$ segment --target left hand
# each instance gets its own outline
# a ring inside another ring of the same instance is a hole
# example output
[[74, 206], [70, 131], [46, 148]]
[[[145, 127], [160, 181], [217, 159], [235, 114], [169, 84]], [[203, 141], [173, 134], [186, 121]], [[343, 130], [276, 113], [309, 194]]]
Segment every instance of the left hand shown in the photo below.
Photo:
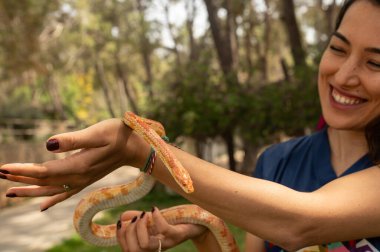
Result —
[[182, 224], [172, 225], [167, 222], [157, 207], [153, 207], [151, 212], [128, 211], [122, 214], [117, 231], [117, 240], [123, 252], [134, 251], [144, 252], [157, 251], [161, 247], [162, 251], [176, 246], [186, 240], [201, 236], [208, 230], [205, 227], [194, 224]]
[[[7, 164], [0, 167], [0, 175], [8, 180], [28, 184], [32, 186], [27, 186], [11, 188], [5, 193], [9, 197], [27, 197], [50, 196], [48, 199], [41, 203], [40, 208], [44, 210], [68, 198], [77, 193], [87, 186], [100, 179], [114, 170], [126, 164], [131, 165], [135, 162], [136, 150], [141, 147], [138, 135], [133, 134], [131, 129], [125, 126], [123, 122], [119, 119], [109, 119], [96, 124], [82, 130], [56, 135], [50, 138], [57, 142], [55, 153], [66, 152], [76, 150], [80, 151], [69, 155], [65, 158], [45, 162], [41, 164], [26, 163], [22, 163]], [[63, 185], [68, 185], [69, 189], [65, 190]]]

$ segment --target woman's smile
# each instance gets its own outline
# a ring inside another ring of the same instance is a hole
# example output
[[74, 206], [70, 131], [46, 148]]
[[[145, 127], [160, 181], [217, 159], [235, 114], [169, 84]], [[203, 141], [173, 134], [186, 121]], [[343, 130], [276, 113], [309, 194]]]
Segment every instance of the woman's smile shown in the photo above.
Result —
[[331, 93], [330, 91], [331, 97], [331, 101], [333, 106], [345, 109], [356, 108], [366, 102], [368, 100], [355, 96], [354, 96], [338, 90], [334, 87], [330, 85]]

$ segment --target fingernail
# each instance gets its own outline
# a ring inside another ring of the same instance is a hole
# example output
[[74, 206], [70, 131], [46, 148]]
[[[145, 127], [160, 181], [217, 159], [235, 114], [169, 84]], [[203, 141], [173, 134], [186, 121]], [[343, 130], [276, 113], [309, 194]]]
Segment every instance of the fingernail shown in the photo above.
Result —
[[0, 169], [0, 173], [6, 174], [10, 174], [10, 172], [6, 170]]
[[41, 212], [43, 212], [47, 210], [48, 208], [49, 210], [48, 206], [47, 208], [41, 209]]
[[141, 219], [145, 216], [145, 211], [143, 211], [140, 216], [140, 220]]
[[46, 142], [46, 146], [47, 150], [52, 151], [58, 150], [59, 148], [59, 143], [57, 139], [51, 139]]
[[18, 196], [14, 193], [8, 193], [10, 194], [6, 194], [6, 197], [10, 198], [14, 198]]
[[131, 221], [131, 223], [133, 223], [137, 220], [137, 216], [135, 216]]
[[155, 210], [155, 206], [153, 206], [151, 210], [152, 214]]
[[0, 175], [0, 179], [7, 179], [7, 177], [5, 175], [1, 174]]
[[122, 225], [122, 224], [121, 220], [118, 220], [117, 224], [117, 228], [118, 230], [121, 229]]

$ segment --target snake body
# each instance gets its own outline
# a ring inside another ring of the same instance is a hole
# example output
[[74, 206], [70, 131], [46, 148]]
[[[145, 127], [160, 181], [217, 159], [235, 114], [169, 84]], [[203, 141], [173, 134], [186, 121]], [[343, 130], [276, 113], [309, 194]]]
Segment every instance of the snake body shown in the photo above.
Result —
[[[92, 219], [98, 212], [111, 208], [132, 203], [145, 196], [153, 187], [155, 183], [155, 179], [151, 176], [141, 172], [136, 179], [127, 184], [102, 188], [90, 193], [80, 200], [76, 208], [73, 219], [75, 228], [82, 238], [93, 245], [102, 247], [113, 246], [117, 244], [116, 235], [116, 225], [100, 225], [93, 222]], [[131, 128], [154, 148], [160, 158], [169, 170], [177, 183], [186, 193], [190, 193], [194, 191], [193, 185], [189, 174], [172, 153], [162, 138], [165, 134], [163, 126], [157, 122], [139, 117], [131, 112], [127, 112], [123, 120], [125, 124]], [[213, 233], [223, 252], [235, 252], [239, 250], [233, 237], [225, 223], [220, 219], [196, 205], [182, 205], [166, 209], [161, 212], [170, 225], [189, 223], [202, 225], [206, 227]]]

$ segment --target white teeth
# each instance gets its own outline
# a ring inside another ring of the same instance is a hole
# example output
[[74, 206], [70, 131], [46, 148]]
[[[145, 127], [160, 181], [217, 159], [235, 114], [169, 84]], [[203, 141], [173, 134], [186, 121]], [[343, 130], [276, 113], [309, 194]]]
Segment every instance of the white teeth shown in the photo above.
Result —
[[353, 105], [361, 103], [361, 100], [359, 99], [352, 98], [344, 96], [339, 93], [334, 89], [333, 89], [332, 93], [332, 97], [333, 97], [335, 101], [343, 105]]

